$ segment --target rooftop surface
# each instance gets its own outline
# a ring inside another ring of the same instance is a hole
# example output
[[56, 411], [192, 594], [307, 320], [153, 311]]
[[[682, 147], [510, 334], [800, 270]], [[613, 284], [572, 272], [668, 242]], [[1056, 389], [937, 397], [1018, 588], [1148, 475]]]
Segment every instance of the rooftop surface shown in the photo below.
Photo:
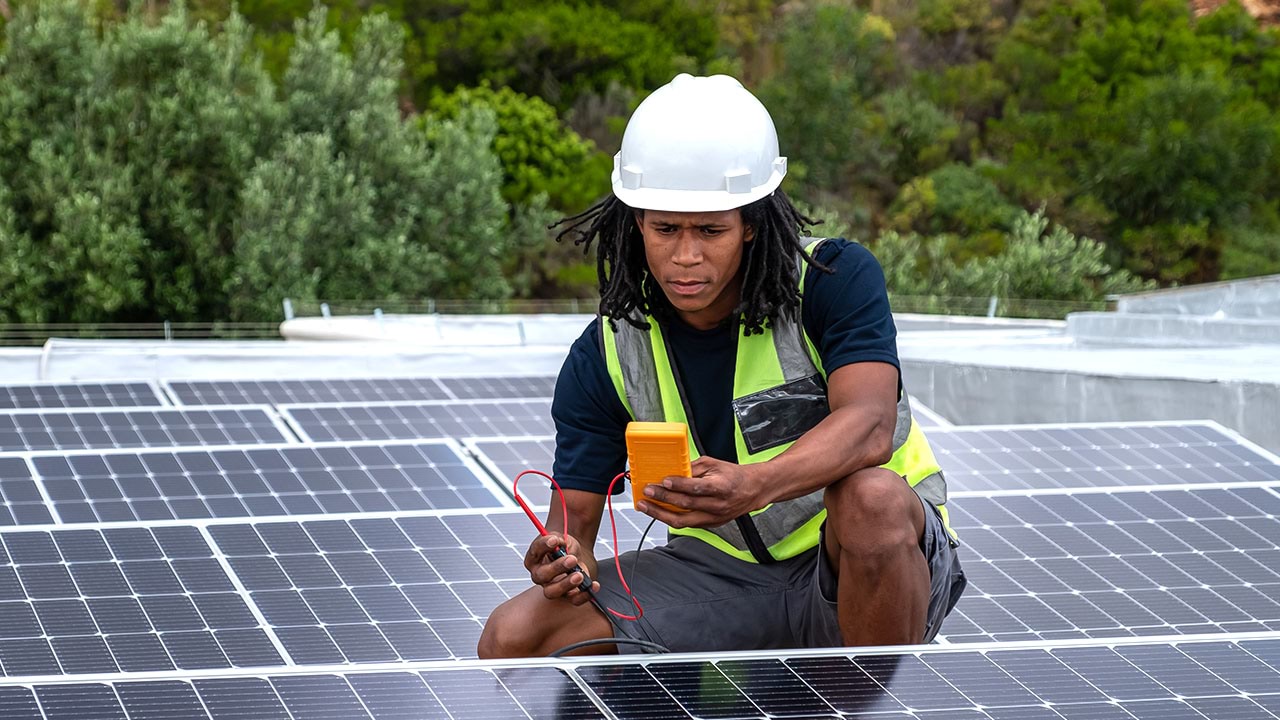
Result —
[[[916, 409], [951, 483], [950, 509], [971, 586], [933, 646], [491, 662], [475, 660], [475, 640], [490, 609], [528, 585], [520, 558], [533, 530], [511, 499], [508, 480], [522, 468], [549, 469], [553, 444], [548, 399], [564, 349], [581, 327], [560, 317], [545, 328], [528, 318], [490, 321], [505, 338], [492, 344], [56, 342], [28, 357], [43, 374], [80, 378], [8, 384], [0, 398], [0, 531], [0, 713], [1, 717], [586, 718], [964, 717], [969, 718], [1278, 717], [1280, 691], [1280, 457], [1211, 420], [959, 425], [917, 393]], [[1063, 324], [900, 319], [904, 363], [989, 359], [979, 348], [1026, 347], [1029, 354], [1062, 352]], [[640, 517], [626, 509], [617, 517], [622, 550], [642, 542]], [[550, 490], [531, 485], [525, 491], [536, 506], [551, 502]], [[131, 382], [88, 381], [90, 370]], [[657, 530], [644, 543], [664, 542]]]
[[[533, 530], [513, 502], [509, 480], [522, 469], [550, 470], [554, 442], [548, 402], [562, 358], [588, 317], [435, 317], [294, 322], [285, 335], [342, 338], [325, 342], [52, 342], [40, 351], [0, 353], [9, 382], [0, 388], [0, 718], [904, 718], [1280, 718], [1280, 456], [1263, 446], [1277, 418], [1266, 404], [1280, 381], [1275, 346], [1258, 342], [1162, 347], [1127, 337], [1099, 344], [1113, 317], [1085, 332], [1075, 323], [898, 316], [905, 385], [950, 483], [949, 508], [970, 586], [933, 645], [487, 662], [475, 658], [477, 636], [491, 609], [529, 584], [520, 559]], [[665, 542], [660, 531], [644, 536], [639, 514], [620, 508], [617, 543], [599, 541], [596, 555]], [[521, 492], [539, 508], [552, 502], [551, 489], [528, 483]], [[1178, 315], [1158, 296], [1146, 316]]]

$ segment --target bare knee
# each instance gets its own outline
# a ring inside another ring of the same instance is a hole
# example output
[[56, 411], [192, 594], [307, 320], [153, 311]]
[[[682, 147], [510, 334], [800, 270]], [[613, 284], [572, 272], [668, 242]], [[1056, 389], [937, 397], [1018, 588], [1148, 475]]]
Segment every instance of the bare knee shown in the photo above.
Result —
[[530, 616], [529, 602], [525, 595], [521, 594], [504, 602], [492, 611], [484, 626], [477, 647], [477, 654], [480, 659], [495, 659], [529, 657], [536, 655], [542, 640], [534, 634], [537, 625]]
[[841, 550], [869, 560], [898, 553], [905, 547], [918, 547], [924, 524], [923, 508], [918, 497], [903, 478], [883, 468], [876, 467], [859, 471], [834, 483], [825, 490], [824, 500], [828, 513], [827, 530]]

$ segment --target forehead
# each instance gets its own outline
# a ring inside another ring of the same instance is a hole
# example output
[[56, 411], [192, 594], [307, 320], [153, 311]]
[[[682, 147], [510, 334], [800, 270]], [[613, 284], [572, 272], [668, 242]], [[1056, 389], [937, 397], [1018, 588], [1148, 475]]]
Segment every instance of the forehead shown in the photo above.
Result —
[[741, 212], [737, 209], [727, 211], [713, 212], [686, 212], [645, 210], [643, 214], [643, 220], [646, 224], [659, 225], [671, 225], [691, 227], [713, 225], [731, 226], [739, 224], [741, 220]]

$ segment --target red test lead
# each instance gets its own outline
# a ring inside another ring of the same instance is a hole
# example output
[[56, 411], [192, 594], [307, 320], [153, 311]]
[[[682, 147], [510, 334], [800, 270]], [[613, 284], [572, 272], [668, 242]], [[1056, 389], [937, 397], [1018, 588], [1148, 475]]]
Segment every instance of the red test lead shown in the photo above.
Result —
[[[578, 564], [573, 571], [582, 573], [583, 580], [577, 587], [592, 597], [592, 603], [603, 612], [618, 618], [631, 621], [639, 620], [643, 615], [643, 611], [627, 583], [620, 566], [616, 524], [611, 501], [614, 485], [628, 474], [624, 472], [616, 475], [610, 483], [607, 494], [611, 528], [615, 555], [614, 560], [620, 582], [624, 590], [636, 609], [635, 616], [621, 613], [611, 608], [605, 608], [597, 601], [592, 592], [592, 580], [585, 569]], [[513, 495], [518, 504], [529, 518], [541, 536], [545, 537], [550, 534], [544, 525], [519, 494], [518, 489], [519, 480], [526, 475], [532, 474], [548, 479], [559, 497], [562, 508], [562, 517], [564, 521], [564, 535], [569, 535], [567, 505], [563, 491], [553, 477], [540, 471], [530, 469], [520, 472], [513, 481]], [[567, 553], [561, 545], [551, 552], [553, 559], [563, 558]]]

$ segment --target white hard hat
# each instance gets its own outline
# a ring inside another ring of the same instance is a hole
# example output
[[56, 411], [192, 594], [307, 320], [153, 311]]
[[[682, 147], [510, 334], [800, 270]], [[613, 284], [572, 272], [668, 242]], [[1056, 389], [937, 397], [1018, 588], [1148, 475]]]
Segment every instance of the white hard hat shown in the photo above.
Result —
[[772, 194], [786, 174], [786, 158], [780, 156], [775, 125], [763, 104], [731, 76], [700, 77], [682, 74], [654, 92], [637, 107], [626, 127], [620, 151], [615, 157], [612, 181], [614, 194], [624, 203], [638, 209], [705, 212], [723, 211], [740, 207]]

